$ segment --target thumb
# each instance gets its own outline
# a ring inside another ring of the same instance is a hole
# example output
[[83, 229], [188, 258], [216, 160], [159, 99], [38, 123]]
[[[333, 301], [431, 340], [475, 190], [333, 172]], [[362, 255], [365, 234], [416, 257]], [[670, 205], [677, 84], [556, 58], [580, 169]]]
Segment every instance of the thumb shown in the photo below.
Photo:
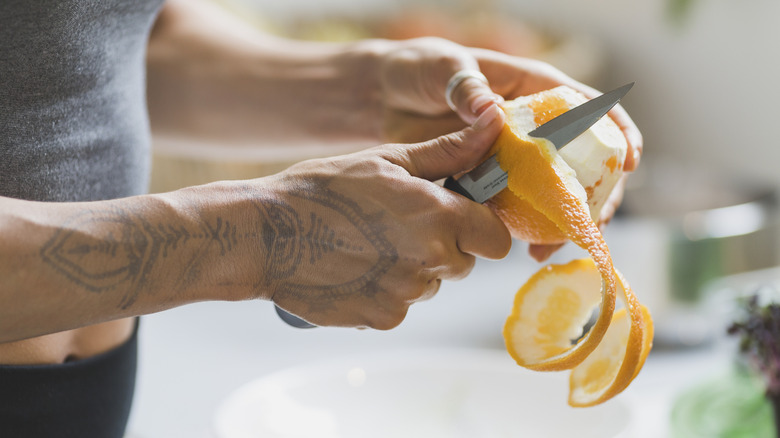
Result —
[[404, 168], [413, 176], [433, 181], [453, 175], [473, 167], [476, 162], [486, 154], [498, 136], [504, 124], [505, 116], [502, 110], [494, 103], [484, 111], [471, 127], [421, 143], [394, 146], [390, 155], [387, 159]]

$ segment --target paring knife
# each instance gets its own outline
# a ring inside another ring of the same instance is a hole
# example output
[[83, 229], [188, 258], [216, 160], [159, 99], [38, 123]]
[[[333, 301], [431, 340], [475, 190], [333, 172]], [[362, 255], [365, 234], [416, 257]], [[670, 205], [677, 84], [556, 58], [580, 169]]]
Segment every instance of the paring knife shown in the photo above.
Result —
[[[587, 130], [617, 104], [633, 85], [633, 82], [595, 98], [569, 110], [529, 132], [530, 137], [545, 138], [553, 143], [558, 150]], [[495, 154], [456, 181], [452, 176], [445, 180], [444, 187], [479, 203], [483, 203], [502, 190], [507, 186], [508, 175], [499, 167]], [[318, 327], [280, 308], [275, 306], [276, 311], [280, 318], [292, 327], [301, 328], [311, 328]]]
[[[569, 110], [536, 128], [527, 134], [533, 137], [544, 138], [552, 142], [558, 150], [586, 131], [618, 103], [634, 84], [632, 82], [595, 98]], [[475, 168], [458, 179], [450, 177], [445, 180], [444, 187], [479, 203], [483, 203], [501, 191], [507, 186], [508, 174], [500, 168], [495, 154]]]

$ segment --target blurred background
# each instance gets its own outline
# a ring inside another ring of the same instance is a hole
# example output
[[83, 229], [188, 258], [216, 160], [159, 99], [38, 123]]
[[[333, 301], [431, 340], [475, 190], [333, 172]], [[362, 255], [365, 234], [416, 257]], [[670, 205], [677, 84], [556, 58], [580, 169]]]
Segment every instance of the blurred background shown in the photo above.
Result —
[[[780, 286], [780, 237], [776, 193], [780, 186], [780, 145], [777, 138], [780, 66], [780, 3], [775, 0], [448, 0], [285, 0], [213, 0], [263, 30], [295, 38], [340, 41], [371, 37], [406, 38], [430, 35], [441, 36], [466, 45], [484, 47], [547, 61], [575, 78], [604, 91], [634, 80], [636, 84], [622, 103], [644, 134], [645, 148], [640, 169], [631, 177], [624, 206], [604, 233], [615, 260], [657, 322], [656, 346], [644, 371], [624, 397], [629, 407], [644, 404], [643, 414], [635, 414], [635, 436], [672, 436], [670, 418], [681, 387], [700, 378], [704, 369], [714, 372], [730, 367], [733, 348], [720, 342], [733, 311], [733, 297]], [[387, 333], [328, 330], [294, 331], [277, 321], [268, 303], [198, 304], [145, 318], [139, 393], [129, 430], [140, 437], [173, 436], [214, 436], [211, 420], [220, 402], [242, 384], [273, 371], [341, 354], [411, 347], [503, 348], [500, 331], [515, 291], [538, 266], [525, 255], [526, 246], [517, 243], [506, 260], [496, 263], [479, 263], [468, 280], [444, 285], [434, 301], [414, 306], [403, 326]], [[298, 155], [269, 155], [255, 160], [181, 159], [173, 148], [158, 144], [152, 183], [155, 192], [221, 179], [251, 178], [279, 171], [298, 160], [323, 155], [316, 147]], [[552, 260], [565, 261], [581, 256], [570, 244]], [[166, 406], [165, 416], [156, 407]]]
[[531, 0], [515, 1], [493, 0], [335, 0], [326, 2], [311, 0], [214, 0], [268, 31], [300, 38], [338, 40], [377, 36], [404, 38], [423, 35], [441, 35], [463, 43], [499, 49], [514, 54], [539, 58], [550, 62], [577, 79], [604, 90], [634, 80], [637, 85], [622, 102], [645, 135], [646, 158], [700, 165], [717, 174], [736, 174], [780, 186], [780, 174], [775, 167], [780, 160], [780, 149], [773, 144], [775, 135], [776, 102], [780, 101], [780, 87], [775, 83], [780, 75], [780, 28], [776, 25], [780, 4], [772, 0], [663, 0], [626, 2], [619, 0]]

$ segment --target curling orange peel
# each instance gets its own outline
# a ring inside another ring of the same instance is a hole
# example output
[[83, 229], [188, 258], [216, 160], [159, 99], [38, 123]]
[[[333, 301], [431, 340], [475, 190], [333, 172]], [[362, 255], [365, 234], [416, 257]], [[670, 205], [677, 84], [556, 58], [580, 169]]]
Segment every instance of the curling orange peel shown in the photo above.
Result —
[[[528, 136], [527, 132], [579, 103], [563, 97], [559, 88], [506, 104], [507, 123], [489, 154], [496, 154], [500, 165], [508, 174], [508, 187], [486, 203], [502, 218], [514, 237], [531, 243], [552, 244], [569, 240], [587, 251], [591, 258], [576, 260], [564, 265], [550, 265], [537, 272], [517, 293], [512, 311], [504, 327], [504, 336], [507, 350], [520, 366], [539, 371], [571, 370], [569, 403], [573, 406], [590, 406], [606, 401], [626, 388], [639, 372], [652, 346], [652, 320], [646, 308], [640, 304], [625, 280], [615, 269], [607, 246], [596, 224], [603, 201], [593, 199], [594, 187], [583, 187], [574, 171], [549, 141]], [[623, 170], [615, 163], [625, 158], [625, 143], [602, 156], [599, 182], [606, 180], [616, 182]], [[583, 335], [584, 328], [595, 310], [599, 315], [590, 329]], [[597, 129], [620, 129], [605, 117], [603, 122], [614, 125]], [[527, 107], [533, 115], [533, 123], [529, 123]], [[615, 313], [618, 298], [623, 308]], [[610, 192], [601, 188], [600, 195]]]

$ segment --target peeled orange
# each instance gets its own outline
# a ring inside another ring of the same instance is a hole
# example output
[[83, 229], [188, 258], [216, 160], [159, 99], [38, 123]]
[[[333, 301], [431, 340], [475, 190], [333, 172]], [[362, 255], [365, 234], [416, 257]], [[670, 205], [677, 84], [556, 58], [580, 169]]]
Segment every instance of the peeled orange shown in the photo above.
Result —
[[[504, 337], [508, 352], [520, 366], [540, 371], [573, 370], [570, 379], [570, 404], [574, 406], [590, 406], [607, 400], [625, 389], [639, 372], [652, 345], [652, 321], [648, 311], [640, 304], [625, 280], [615, 269], [607, 246], [597, 226], [602, 208], [612, 189], [621, 177], [626, 145], [622, 132], [609, 118], [604, 118], [576, 140], [558, 151], [549, 141], [527, 136], [534, 128], [587, 99], [571, 89], [561, 87], [504, 104], [508, 121], [489, 154], [496, 154], [499, 164], [508, 174], [508, 187], [487, 203], [503, 220], [515, 238], [538, 244], [559, 243], [570, 240], [588, 252], [591, 258], [541, 268], [517, 293], [512, 311], [504, 327]], [[597, 316], [591, 328], [583, 334], [584, 328], [595, 312]], [[622, 308], [616, 313], [618, 299]]]
[[[585, 96], [568, 87], [563, 86], [503, 103], [503, 109], [507, 116], [507, 123], [489, 155], [498, 153], [499, 162], [515, 168], [515, 178], [521, 172], [529, 172], [534, 176], [539, 170], [533, 164], [525, 162], [520, 156], [528, 152], [528, 148], [514, 147], [519, 143], [531, 143], [552, 167], [557, 175], [557, 180], [569, 194], [585, 205], [592, 219], [598, 223], [601, 218], [601, 212], [611, 192], [623, 174], [622, 165], [626, 157], [627, 143], [620, 129], [609, 117], [603, 117], [588, 130], [558, 151], [549, 143], [526, 135], [538, 126], [587, 100]], [[529, 202], [526, 196], [511, 188], [503, 190], [486, 203], [502, 218], [515, 238], [535, 244], [552, 244], [565, 242], [567, 237], [547, 215]], [[537, 184], [539, 190], [558, 190], [554, 187]]]

